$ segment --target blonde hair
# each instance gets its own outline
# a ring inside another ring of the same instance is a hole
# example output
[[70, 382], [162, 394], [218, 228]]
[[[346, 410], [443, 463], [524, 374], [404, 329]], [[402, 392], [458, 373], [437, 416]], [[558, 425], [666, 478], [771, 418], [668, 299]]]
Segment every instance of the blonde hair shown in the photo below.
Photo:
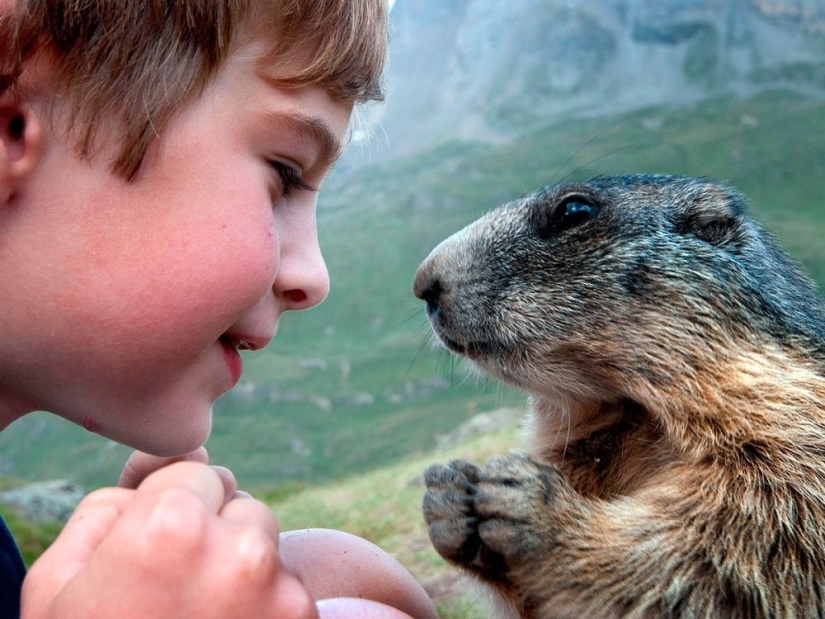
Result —
[[[26, 66], [41, 55], [49, 59], [52, 91], [70, 109], [68, 131], [75, 139], [80, 156], [92, 157], [98, 128], [115, 126], [118, 151], [111, 170], [129, 180], [136, 175], [151, 140], [161, 133], [173, 115], [203, 89], [233, 51], [246, 42], [262, 40], [270, 45], [267, 65], [273, 76], [286, 86], [315, 85], [324, 88], [336, 98], [353, 103], [384, 100], [381, 79], [387, 51], [388, 21], [387, 0], [15, 0], [12, 9], [0, 12], [0, 93], [16, 85]], [[288, 65], [292, 54], [312, 49], [312, 59], [298, 72], [284, 73], [282, 67]]]

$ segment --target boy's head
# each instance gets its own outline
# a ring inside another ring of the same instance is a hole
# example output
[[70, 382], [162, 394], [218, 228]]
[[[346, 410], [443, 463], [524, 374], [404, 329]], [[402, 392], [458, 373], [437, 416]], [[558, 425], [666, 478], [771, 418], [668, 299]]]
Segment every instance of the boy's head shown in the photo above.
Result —
[[317, 191], [345, 142], [353, 103], [381, 98], [380, 79], [387, 35], [385, 0], [283, 0], [270, 6], [260, 0], [119, 0], [11, 3], [0, 0], [0, 53], [12, 53], [0, 59], [0, 287], [0, 428], [30, 410], [45, 409], [132, 447], [160, 455], [183, 454], [197, 447], [208, 437], [212, 402], [237, 382], [242, 368], [238, 350], [266, 347], [283, 312], [308, 308], [322, 301], [330, 285], [317, 240], [314, 209]]
[[[69, 109], [67, 131], [84, 158], [94, 155], [102, 126], [106, 124], [116, 143], [112, 170], [127, 179], [134, 177], [150, 143], [164, 128], [176, 111], [199, 94], [226, 61], [240, 47], [255, 40], [266, 44], [267, 71], [286, 86], [317, 85], [344, 102], [356, 103], [382, 100], [381, 76], [387, 49], [387, 0], [102, 0], [94, 3], [86, 0], [0, 0], [0, 49], [7, 50], [0, 59], [0, 95], [5, 89], [26, 86], [17, 82], [26, 68], [45, 58], [49, 64], [48, 93]], [[298, 71], [290, 69], [297, 53], [308, 60]]]

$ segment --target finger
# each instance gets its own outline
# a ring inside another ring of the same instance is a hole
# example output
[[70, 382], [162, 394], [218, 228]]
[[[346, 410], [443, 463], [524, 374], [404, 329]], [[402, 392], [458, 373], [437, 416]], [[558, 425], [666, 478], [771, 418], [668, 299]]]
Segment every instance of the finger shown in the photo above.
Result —
[[98, 545], [102, 538], [106, 536], [134, 496], [134, 491], [121, 488], [104, 488], [88, 494], [78, 505], [64, 527], [60, 535], [49, 550], [55, 546], [66, 549], [74, 554], [82, 561], [86, 559]]
[[165, 562], [163, 569], [169, 578], [182, 578], [210, 553], [214, 544], [219, 542], [220, 534], [218, 514], [235, 490], [228, 494], [220, 475], [214, 468], [201, 463], [184, 461], [171, 464], [149, 475], [134, 492], [134, 498], [106, 541], [101, 545], [100, 552], [114, 566], [126, 552], [137, 572], [150, 572], [157, 563], [159, 555], [173, 558]]
[[176, 462], [184, 461], [199, 462], [204, 464], [208, 463], [208, 453], [203, 446], [190, 453], [174, 457], [160, 457], [137, 451], [133, 452], [125, 464], [118, 482], [119, 487], [136, 489], [144, 479], [157, 470]]
[[233, 475], [228, 470], [217, 467], [212, 467], [196, 462], [181, 461], [173, 463], [149, 475], [140, 485], [136, 491], [136, 500], [142, 502], [146, 499], [153, 502], [157, 496], [170, 490], [182, 491], [190, 493], [199, 499], [206, 507], [209, 513], [217, 514], [221, 509], [234, 495], [236, 488]]
[[227, 468], [220, 466], [212, 466], [213, 471], [217, 473], [224, 487], [225, 494], [227, 502], [234, 499], [238, 493], [237, 488], [237, 481], [233, 473]]
[[[275, 586], [270, 588], [270, 598], [272, 602], [272, 608], [276, 617], [291, 617], [303, 619], [318, 619], [319, 615], [315, 600], [298, 578], [290, 574], [283, 572], [278, 579]], [[349, 617], [361, 616], [356, 614]]]
[[[91, 493], [81, 501], [55, 541], [32, 566], [25, 581], [24, 598], [27, 590], [37, 590], [37, 597], [47, 601], [53, 598], [79, 571], [85, 567], [93, 553], [110, 532], [133, 497], [134, 491], [117, 488], [106, 488]], [[31, 603], [36, 604], [37, 600], [32, 599]]]
[[232, 604], [238, 604], [244, 595], [251, 595], [249, 599], [262, 601], [276, 589], [289, 588], [295, 590], [289, 594], [283, 593], [273, 599], [280, 611], [274, 616], [286, 616], [298, 619], [306, 616], [305, 612], [296, 612], [291, 607], [303, 596], [309, 599], [309, 595], [292, 574], [284, 572], [278, 552], [277, 524], [270, 509], [262, 503], [253, 499], [234, 499], [227, 504], [219, 515], [216, 529], [221, 531], [222, 546], [219, 562], [212, 562], [211, 569], [222, 575], [217, 581], [226, 583], [231, 587], [231, 583], [240, 583], [244, 591], [238, 591]]
[[239, 525], [256, 527], [262, 529], [277, 545], [279, 537], [279, 528], [276, 520], [270, 508], [263, 503], [250, 497], [239, 497], [228, 502], [221, 511], [221, 517], [226, 522]]

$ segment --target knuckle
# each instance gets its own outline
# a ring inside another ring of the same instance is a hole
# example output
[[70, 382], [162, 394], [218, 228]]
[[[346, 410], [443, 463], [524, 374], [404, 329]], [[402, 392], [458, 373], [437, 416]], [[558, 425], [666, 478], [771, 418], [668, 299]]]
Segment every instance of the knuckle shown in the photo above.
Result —
[[80, 501], [75, 510], [77, 512], [83, 509], [95, 508], [112, 504], [121, 499], [125, 494], [132, 494], [132, 491], [122, 488], [107, 487], [92, 491]]
[[232, 578], [240, 579], [244, 582], [269, 582], [278, 570], [279, 564], [275, 543], [268, 533], [257, 527], [248, 526], [242, 528], [236, 533], [233, 546], [232, 562], [230, 568]]
[[191, 554], [199, 549], [205, 538], [209, 522], [209, 515], [205, 505], [196, 497], [183, 489], [171, 488], [158, 493], [143, 530], [143, 545], [150, 554], [148, 559], [153, 560], [155, 549], [159, 546], [168, 550], [173, 549], [176, 553]]

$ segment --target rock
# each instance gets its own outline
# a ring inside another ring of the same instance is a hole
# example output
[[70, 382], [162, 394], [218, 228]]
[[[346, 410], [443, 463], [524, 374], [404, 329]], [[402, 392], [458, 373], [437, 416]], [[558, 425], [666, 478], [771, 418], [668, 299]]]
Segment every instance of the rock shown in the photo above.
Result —
[[[650, 106], [683, 105], [722, 95], [748, 95], [763, 89], [788, 88], [825, 97], [825, 4], [820, 0], [534, 0], [527, 2], [502, 2], [498, 0], [398, 0], [392, 14], [393, 28], [387, 84], [387, 107], [381, 125], [393, 150], [376, 156], [406, 155], [451, 140], [498, 142], [518, 137], [536, 128], [574, 117], [617, 114]], [[422, 211], [431, 205], [417, 204]]]
[[0, 503], [9, 506], [26, 519], [36, 523], [59, 522], [66, 522], [78, 504], [85, 497], [85, 492], [79, 485], [67, 480], [53, 480], [24, 485], [10, 490], [0, 491]]
[[450, 432], [438, 437], [437, 446], [439, 450], [448, 450], [473, 438], [487, 434], [501, 428], [516, 426], [524, 416], [524, 408], [502, 408], [493, 411], [477, 414]]

